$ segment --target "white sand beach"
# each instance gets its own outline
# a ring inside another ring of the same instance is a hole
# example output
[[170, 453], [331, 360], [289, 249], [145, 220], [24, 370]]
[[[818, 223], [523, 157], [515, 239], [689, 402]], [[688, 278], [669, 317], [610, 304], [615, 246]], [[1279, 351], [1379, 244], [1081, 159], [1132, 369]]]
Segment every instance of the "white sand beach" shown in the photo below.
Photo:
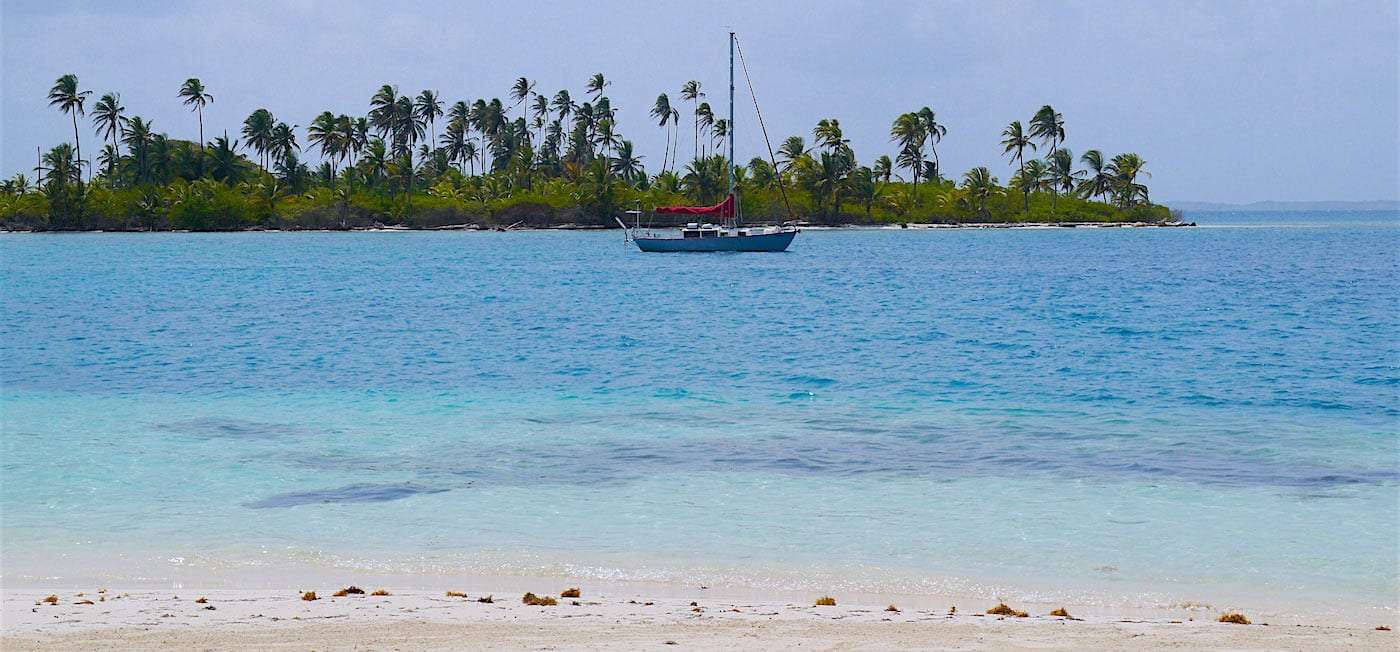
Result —
[[647, 597], [645, 589], [630, 587], [595, 593], [585, 585], [579, 598], [560, 598], [563, 587], [532, 586], [534, 591], [558, 599], [556, 606], [528, 606], [522, 603], [523, 585], [510, 592], [463, 589], [464, 597], [441, 591], [386, 589], [387, 595], [371, 595], [382, 587], [362, 586], [365, 593], [334, 597], [339, 587], [316, 587], [317, 600], [304, 600], [300, 590], [141, 590], [95, 589], [83, 591], [5, 590], [1, 647], [8, 651], [112, 648], [153, 650], [224, 649], [350, 649], [440, 650], [451, 649], [989, 649], [1293, 649], [1370, 650], [1395, 649], [1394, 633], [1370, 625], [1266, 621], [1253, 614], [1251, 626], [1216, 622], [1216, 609], [1205, 605], [1182, 606], [1179, 616], [1125, 617], [1094, 613], [1076, 614], [1073, 605], [1066, 605], [1072, 619], [1047, 615], [1050, 610], [1036, 605], [1010, 605], [1030, 612], [1027, 617], [988, 615], [986, 603], [937, 606], [927, 598], [889, 612], [887, 603], [838, 601], [835, 606], [814, 606], [814, 601], [742, 599], [695, 587], [689, 598], [670, 591], [656, 591], [665, 597]]

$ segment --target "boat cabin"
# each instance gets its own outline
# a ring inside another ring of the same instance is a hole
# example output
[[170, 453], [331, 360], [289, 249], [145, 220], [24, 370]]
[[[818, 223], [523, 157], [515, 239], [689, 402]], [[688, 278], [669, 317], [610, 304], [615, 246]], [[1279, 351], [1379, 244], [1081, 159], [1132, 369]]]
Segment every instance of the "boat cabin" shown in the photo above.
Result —
[[719, 225], [711, 224], [687, 223], [681, 230], [682, 239], [745, 236], [749, 235], [748, 229], [727, 229]]

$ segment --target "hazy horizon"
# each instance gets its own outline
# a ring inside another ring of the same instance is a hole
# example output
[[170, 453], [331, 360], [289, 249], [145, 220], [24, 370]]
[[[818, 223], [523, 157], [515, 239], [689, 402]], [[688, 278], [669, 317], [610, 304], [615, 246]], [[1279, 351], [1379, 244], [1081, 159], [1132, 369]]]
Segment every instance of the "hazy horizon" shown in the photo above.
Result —
[[[262, 106], [299, 128], [299, 141], [309, 154], [304, 128], [321, 110], [363, 115], [374, 90], [388, 82], [407, 94], [435, 88], [446, 102], [498, 97], [507, 103], [512, 80], [525, 75], [550, 95], [563, 87], [579, 98], [591, 73], [606, 74], [621, 133], [636, 144], [650, 173], [659, 169], [665, 134], [647, 114], [657, 94], [665, 91], [682, 110], [680, 156], [690, 157], [689, 104], [679, 101], [678, 88], [689, 78], [701, 81], [717, 113], [725, 112], [726, 28], [738, 30], [774, 145], [790, 134], [810, 136], [819, 118], [837, 117], [862, 163], [895, 151], [887, 131], [898, 113], [930, 105], [949, 130], [938, 149], [947, 177], [987, 164], [1004, 184], [1013, 170], [998, 145], [1002, 127], [1048, 103], [1064, 114], [1070, 150], [1136, 151], [1147, 160], [1153, 199], [1209, 202], [1391, 200], [1400, 196], [1400, 8], [1393, 2], [1303, 3], [1098, 4], [1094, 3], [893, 3], [876, 5], [699, 3], [673, 7], [630, 2], [542, 7], [519, 2], [508, 15], [476, 2], [469, 6], [406, 3], [394, 13], [363, 3], [246, 3], [236, 6], [135, 2], [109, 6], [4, 0], [0, 15], [3, 56], [0, 105], [0, 175], [33, 174], [35, 149], [72, 140], [71, 119], [47, 106], [46, 92], [57, 76], [74, 72], [93, 103], [105, 92], [119, 91], [130, 115], [141, 115], [175, 138], [197, 139], [196, 119], [174, 95], [185, 77], [200, 77], [216, 100], [205, 111], [205, 137], [237, 132], [247, 114]], [[737, 160], [767, 155], [739, 76]], [[101, 148], [88, 119], [79, 119], [85, 159]]]

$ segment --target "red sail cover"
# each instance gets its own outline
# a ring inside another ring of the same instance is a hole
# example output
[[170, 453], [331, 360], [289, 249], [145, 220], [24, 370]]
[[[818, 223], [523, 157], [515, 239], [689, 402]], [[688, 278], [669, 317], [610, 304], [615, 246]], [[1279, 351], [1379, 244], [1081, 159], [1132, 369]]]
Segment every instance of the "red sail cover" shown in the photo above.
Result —
[[734, 195], [728, 195], [723, 201], [715, 205], [702, 207], [686, 206], [665, 206], [656, 208], [654, 212], [661, 214], [717, 215], [724, 218], [732, 218], [734, 214]]

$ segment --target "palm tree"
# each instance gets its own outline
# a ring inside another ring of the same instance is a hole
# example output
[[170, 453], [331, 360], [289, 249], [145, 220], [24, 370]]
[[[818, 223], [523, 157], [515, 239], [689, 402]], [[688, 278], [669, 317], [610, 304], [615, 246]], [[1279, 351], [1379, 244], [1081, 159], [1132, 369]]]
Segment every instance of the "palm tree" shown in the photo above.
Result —
[[390, 155], [383, 140], [375, 136], [368, 142], [362, 164], [366, 179], [371, 182], [385, 179], [388, 175], [390, 163]]
[[441, 145], [449, 161], [454, 161], [458, 163], [459, 172], [465, 174], [465, 163], [464, 156], [468, 142], [465, 122], [454, 119], [448, 122], [445, 132], [441, 139]]
[[605, 155], [609, 152], [613, 151], [621, 144], [621, 137], [614, 129], [612, 120], [604, 118], [598, 122], [597, 131], [594, 141]]
[[333, 184], [336, 175], [335, 159], [341, 156], [343, 146], [337, 126], [337, 118], [329, 111], [324, 111], [313, 120], [307, 131], [307, 139], [309, 143], [317, 145], [323, 158], [331, 163], [331, 173], [330, 178]]
[[996, 194], [999, 190], [997, 178], [991, 175], [987, 167], [977, 167], [964, 174], [963, 187], [976, 202], [979, 214], [986, 216], [987, 212], [986, 206], [990, 197]]
[[126, 108], [121, 105], [120, 95], [116, 93], [108, 93], [98, 100], [93, 110], [93, 120], [99, 136], [111, 139], [112, 153], [107, 158], [108, 175], [110, 183], [115, 183], [116, 164], [120, 159], [120, 155], [118, 143], [123, 130], [123, 114]]
[[820, 119], [813, 131], [814, 140], [817, 146], [826, 148], [834, 152], [847, 146], [849, 141], [843, 137], [843, 132], [837, 118]]
[[1081, 182], [1076, 191], [1080, 196], [1087, 199], [1108, 195], [1113, 189], [1113, 175], [1107, 170], [1103, 155], [1099, 150], [1092, 149], [1085, 152], [1080, 159], [1088, 169], [1088, 178]]
[[716, 119], [713, 125], [711, 139], [711, 145], [714, 149], [717, 155], [725, 156], [725, 151], [724, 146], [727, 140], [729, 128], [728, 120], [724, 118]]
[[61, 186], [69, 182], [76, 182], [81, 183], [81, 168], [75, 157], [75, 149], [66, 143], [61, 143], [42, 156], [40, 170], [47, 173], [45, 177], [50, 184], [57, 184]]
[[[715, 117], [710, 105], [706, 102], [701, 102], [696, 108], [696, 115], [699, 127], [708, 137], [711, 129], [714, 123]], [[700, 152], [702, 158], [708, 158], [708, 152], [706, 148], [702, 146]]]
[[426, 122], [429, 128], [430, 142], [436, 143], [435, 120], [445, 114], [437, 91], [423, 90], [416, 98], [414, 106], [415, 116], [420, 120]]
[[103, 169], [107, 170], [107, 174], [109, 186], [115, 187], [116, 183], [116, 176], [115, 171], [122, 158], [117, 148], [117, 146], [111, 143], [105, 143], [98, 157], [98, 162]]
[[586, 92], [592, 95], [595, 102], [599, 99], [604, 89], [612, 83], [606, 80], [602, 73], [595, 73], [590, 79], [586, 86]]
[[253, 149], [259, 156], [259, 165], [266, 170], [269, 166], [266, 157], [271, 148], [272, 131], [276, 123], [272, 114], [266, 108], [258, 108], [245, 121], [241, 132], [247, 145]]
[[358, 120], [347, 115], [342, 114], [336, 118], [335, 129], [340, 146], [340, 152], [343, 164], [348, 160], [352, 167], [358, 154], [363, 147], [363, 141], [360, 137], [360, 132], [358, 124]]
[[563, 122], [567, 122], [570, 116], [578, 108], [567, 90], [560, 90], [555, 95], [552, 101], [553, 110], [559, 116], [559, 120]]
[[12, 177], [4, 182], [0, 182], [0, 193], [11, 195], [22, 195], [31, 191], [31, 185], [27, 177], [21, 173], [17, 173]]
[[777, 153], [783, 158], [782, 169], [785, 170], [790, 169], [796, 161], [807, 155], [808, 151], [806, 147], [804, 139], [800, 136], [790, 136], [781, 144]]
[[680, 116], [680, 110], [673, 107], [671, 111], [671, 126], [670, 133], [673, 134], [671, 138], [670, 163], [671, 172], [674, 172], [678, 155], [679, 139], [678, 128]]
[[1028, 201], [1029, 194], [1037, 192], [1049, 191], [1051, 187], [1051, 174], [1049, 166], [1044, 160], [1037, 158], [1029, 161], [1013, 176], [1010, 185], [1023, 192], [1023, 196]]
[[874, 175], [885, 183], [889, 183], [893, 174], [893, 162], [888, 155], [881, 155], [876, 159], [873, 170]]
[[753, 157], [748, 164], [748, 170], [754, 186], [760, 188], [767, 188], [776, 187], [777, 181], [777, 175], [775, 170], [768, 160], [758, 157]]
[[213, 96], [207, 92], [201, 81], [196, 78], [189, 78], [182, 85], [177, 96], [183, 99], [183, 104], [193, 107], [193, 111], [197, 112], [198, 117], [201, 154], [204, 150], [204, 140], [202, 122], [202, 109], [213, 101]]
[[1048, 144], [1047, 156], [1053, 154], [1059, 142], [1063, 141], [1065, 137], [1064, 122], [1063, 116], [1057, 112], [1049, 105], [1043, 105], [1037, 112], [1030, 122], [1030, 137], [1042, 139], [1042, 144]]
[[[404, 186], [406, 203], [410, 213], [412, 209], [411, 202], [415, 176], [415, 168], [413, 162], [413, 148], [425, 135], [425, 126], [420, 116], [416, 114], [414, 102], [406, 96], [401, 96], [396, 103], [394, 113], [395, 120], [392, 128], [394, 149], [404, 160], [400, 173], [408, 179]], [[499, 107], [499, 100], [495, 103]]]
[[833, 214], [839, 215], [847, 179], [853, 168], [852, 160], [839, 150], [835, 152], [821, 152], [818, 159], [807, 158], [805, 164], [799, 164], [798, 181], [810, 194], [819, 213], [826, 213], [824, 208], [829, 203], [833, 208]]
[[124, 121], [125, 130], [121, 141], [127, 145], [129, 151], [136, 161], [136, 183], [141, 184], [149, 181], [148, 154], [154, 140], [154, 135], [150, 123], [139, 116], [134, 116]]
[[1139, 197], [1146, 203], [1150, 204], [1147, 186], [1135, 182], [1139, 175], [1152, 176], [1144, 170], [1146, 161], [1134, 153], [1124, 153], [1113, 157], [1106, 169], [1113, 175], [1115, 192], [1121, 206], [1130, 207], [1135, 205]]
[[295, 163], [296, 153], [301, 150], [296, 138], [295, 130], [297, 126], [288, 124], [280, 121], [273, 129], [270, 139], [271, 158], [277, 163], [281, 164], [290, 159]]
[[658, 126], [666, 130], [666, 143], [663, 153], [663, 158], [662, 171], [667, 170], [667, 159], [670, 149], [670, 131], [668, 127], [673, 112], [667, 93], [661, 93], [657, 97], [653, 106], [650, 111], [651, 116], [659, 119]]
[[938, 123], [934, 112], [926, 106], [916, 112], [928, 141], [933, 157], [932, 162], [933, 166], [932, 173], [929, 178], [934, 181], [940, 181], [941, 173], [938, 156], [936, 150], [936, 145], [947, 132], [946, 126]]
[[1065, 148], [1057, 148], [1049, 158], [1050, 176], [1052, 195], [1052, 216], [1056, 209], [1056, 202], [1059, 191], [1069, 192], [1073, 190], [1080, 179], [1084, 175], [1083, 171], [1073, 171], [1073, 161], [1072, 152]]
[[[1035, 146], [1030, 137], [1025, 133], [1021, 122], [1017, 120], [1010, 123], [1002, 133], [1004, 139], [1000, 142], [1004, 147], [1004, 154], [1010, 154], [1014, 152], [1013, 158], [1018, 162], [1019, 172], [1024, 178], [1025, 174], [1025, 164], [1023, 154], [1024, 148], [1029, 147], [1034, 150]], [[1022, 186], [1023, 194], [1024, 212], [1028, 213], [1029, 207], [1028, 202], [1029, 190]]]
[[616, 154], [611, 166], [612, 171], [630, 183], [634, 183], [640, 179], [645, 178], [645, 172], [641, 162], [642, 156], [635, 155], [632, 141], [622, 140], [617, 149]]
[[881, 194], [881, 186], [878, 182], [878, 175], [870, 167], [860, 166], [855, 169], [850, 176], [848, 181], [853, 195], [864, 207], [867, 219], [871, 218], [872, 206]]
[[396, 87], [389, 84], [383, 84], [371, 98], [370, 103], [371, 108], [367, 116], [370, 124], [381, 139], [387, 136], [395, 123], [395, 112], [397, 108], [398, 95]]
[[680, 90], [682, 100], [689, 100], [693, 102], [694, 126], [694, 158], [698, 160], [700, 157], [699, 142], [699, 126], [700, 112], [698, 102], [699, 98], [705, 97], [705, 93], [701, 89], [701, 85], [698, 81], [693, 80], [685, 82]]
[[919, 180], [924, 168], [923, 146], [928, 137], [924, 123], [916, 113], [905, 113], [897, 117], [890, 130], [891, 140], [901, 146], [896, 161], [900, 167], [911, 169], [914, 202], [917, 206], [919, 199], [918, 188]]
[[685, 173], [681, 179], [681, 185], [690, 199], [702, 203], [712, 203], [722, 195], [725, 189], [727, 174], [725, 162], [717, 156], [703, 159], [697, 159], [685, 167]]
[[237, 184], [242, 175], [242, 169], [239, 165], [239, 157], [237, 153], [239, 146], [238, 140], [230, 141], [226, 135], [214, 138], [214, 146], [211, 156], [212, 164], [210, 172], [214, 179], [221, 181], [228, 185]]
[[[84, 104], [91, 91], [79, 91], [77, 75], [65, 74], [56, 80], [48, 95], [49, 105], [58, 107], [60, 111], [72, 117], [75, 140], [76, 162], [77, 169], [81, 170], [82, 162], [80, 142], [77, 124], [77, 117], [84, 114]], [[78, 180], [81, 185], [80, 171]]]
[[549, 123], [551, 114], [549, 98], [537, 93], [533, 102], [532, 114], [536, 131], [543, 138], [544, 127]]
[[511, 89], [510, 95], [515, 101], [511, 108], [512, 110], [522, 104], [530, 95], [535, 87], [535, 83], [522, 76], [517, 79]]

